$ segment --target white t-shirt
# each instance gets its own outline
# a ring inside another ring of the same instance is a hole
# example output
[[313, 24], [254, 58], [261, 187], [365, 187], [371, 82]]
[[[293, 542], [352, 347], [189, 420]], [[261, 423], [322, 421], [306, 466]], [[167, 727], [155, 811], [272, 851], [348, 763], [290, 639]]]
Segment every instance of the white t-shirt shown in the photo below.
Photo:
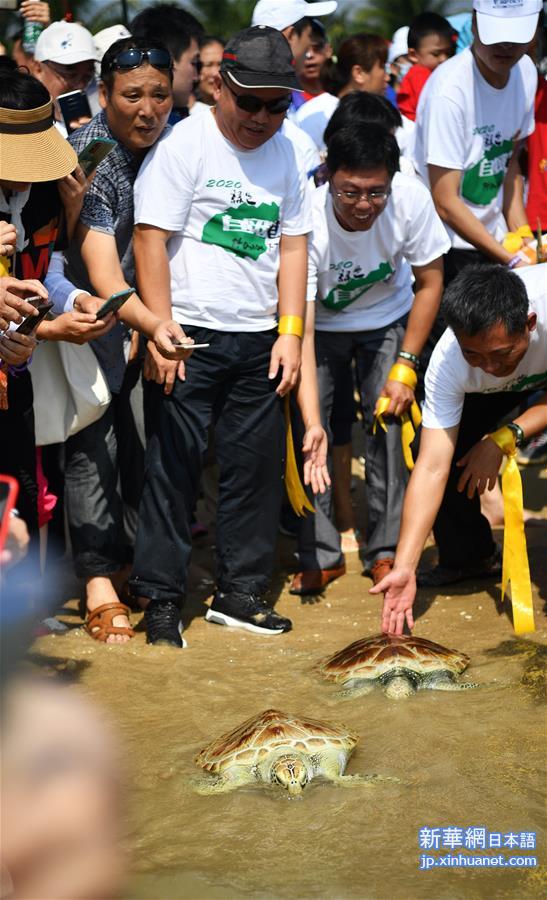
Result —
[[339, 104], [339, 99], [326, 91], [303, 104], [298, 111], [296, 115], [296, 124], [311, 137], [320, 153], [324, 152], [326, 148], [323, 138], [324, 131], [331, 117]]
[[[460, 195], [466, 205], [496, 240], [502, 240], [507, 229], [502, 210], [503, 198], [503, 181], [515, 140], [526, 138], [534, 129], [534, 100], [537, 83], [537, 72], [532, 62], [526, 55], [511, 70], [507, 85], [502, 89], [493, 88], [481, 75], [469, 48], [437, 68], [425, 84], [418, 103], [414, 141], [414, 163], [420, 176], [429, 185], [427, 164], [462, 171]], [[453, 248], [469, 248], [473, 246], [450, 230]]]
[[460, 422], [466, 393], [486, 393], [515, 392], [515, 407], [518, 402], [518, 392], [547, 388], [547, 295], [545, 291], [534, 299], [530, 296], [531, 306], [537, 314], [537, 328], [531, 333], [528, 350], [514, 372], [501, 378], [488, 374], [479, 368], [472, 367], [465, 361], [456, 338], [452, 330], [447, 328], [434, 350], [425, 377], [425, 402], [423, 410], [423, 425], [429, 429], [451, 428]]
[[188, 118], [177, 124], [157, 144], [146, 158], [135, 183], [135, 223], [146, 223], [174, 233], [167, 243], [170, 266], [173, 315], [178, 322], [225, 331], [263, 331], [275, 327], [278, 297], [276, 280], [279, 266], [280, 235], [303, 235], [311, 231], [310, 197], [305, 175], [291, 143], [279, 132], [257, 150], [240, 151], [223, 137], [212, 113]]
[[321, 164], [321, 158], [318, 149], [310, 136], [292, 121], [286, 118], [281, 127], [281, 133], [292, 142], [301, 158], [306, 176], [309, 177], [311, 173]]
[[398, 172], [392, 180], [392, 191], [385, 208], [369, 230], [364, 232], [348, 232], [339, 224], [334, 213], [329, 186], [325, 185], [315, 191], [313, 197], [313, 232], [310, 239], [307, 301], [316, 299], [316, 328], [320, 331], [351, 332], [385, 327], [405, 315], [411, 307], [413, 299], [411, 266], [424, 266], [443, 255], [450, 245], [445, 229], [435, 209], [429, 192], [417, 178], [406, 176]]

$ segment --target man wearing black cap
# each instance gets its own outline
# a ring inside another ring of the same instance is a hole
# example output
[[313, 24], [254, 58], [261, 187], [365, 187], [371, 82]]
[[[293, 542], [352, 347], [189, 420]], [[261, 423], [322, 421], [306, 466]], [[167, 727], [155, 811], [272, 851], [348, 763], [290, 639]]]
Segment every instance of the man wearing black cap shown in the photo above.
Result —
[[[261, 634], [279, 634], [292, 628], [290, 621], [278, 615], [260, 598], [267, 588], [273, 561], [283, 473], [284, 428], [281, 397], [296, 385], [300, 366], [307, 260], [307, 235], [311, 226], [306, 183], [291, 143], [278, 132], [291, 101], [291, 91], [298, 88], [291, 51], [283, 35], [269, 27], [254, 27], [238, 33], [226, 47], [217, 84], [217, 106], [206, 114], [179, 123], [159, 144], [143, 166], [135, 187], [135, 255], [142, 298], [152, 311], [170, 311], [196, 344], [207, 344], [176, 368], [183, 351], [173, 348], [172, 361], [157, 359], [165, 389], [156, 433], [150, 443], [145, 486], [140, 511], [132, 589], [147, 605], [145, 615], [148, 641], [182, 645], [179, 622], [191, 545], [190, 523], [210, 421], [214, 422], [216, 454], [220, 469], [217, 526], [217, 589], [206, 619]], [[308, 464], [325, 444], [313, 382], [311, 390], [298, 388], [307, 431]]]

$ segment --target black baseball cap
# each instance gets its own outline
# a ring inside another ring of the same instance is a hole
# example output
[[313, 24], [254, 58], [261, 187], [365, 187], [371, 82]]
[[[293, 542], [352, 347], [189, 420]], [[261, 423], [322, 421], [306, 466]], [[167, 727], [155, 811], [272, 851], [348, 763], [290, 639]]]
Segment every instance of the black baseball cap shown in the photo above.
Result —
[[281, 32], [268, 26], [255, 26], [240, 31], [228, 42], [224, 50], [220, 71], [229, 77], [238, 86], [246, 88], [279, 88], [289, 90], [301, 90], [295, 71], [295, 65], [290, 45]]

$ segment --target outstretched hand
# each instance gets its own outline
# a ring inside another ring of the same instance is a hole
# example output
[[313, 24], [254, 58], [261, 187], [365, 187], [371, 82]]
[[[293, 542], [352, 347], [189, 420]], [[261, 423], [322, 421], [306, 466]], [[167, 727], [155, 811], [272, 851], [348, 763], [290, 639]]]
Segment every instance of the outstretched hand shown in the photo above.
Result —
[[401, 635], [403, 632], [405, 620], [410, 631], [414, 626], [414, 621], [412, 613], [412, 608], [416, 593], [416, 578], [413, 569], [395, 568], [376, 585], [369, 590], [371, 594], [384, 594], [384, 601], [382, 613], [382, 632], [390, 634]]
[[311, 427], [305, 432], [302, 448], [304, 463], [303, 471], [304, 475], [304, 483], [311, 486], [314, 494], [325, 493], [331, 482], [327, 466], [328, 439], [325, 431], [320, 424]]

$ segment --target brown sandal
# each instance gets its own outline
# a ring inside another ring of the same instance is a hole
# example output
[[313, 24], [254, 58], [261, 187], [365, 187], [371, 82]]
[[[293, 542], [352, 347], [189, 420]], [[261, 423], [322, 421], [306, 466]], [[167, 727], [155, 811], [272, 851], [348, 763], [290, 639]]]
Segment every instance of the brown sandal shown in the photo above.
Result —
[[88, 614], [84, 627], [88, 634], [94, 639], [102, 642], [106, 642], [109, 636], [118, 634], [125, 635], [131, 638], [135, 635], [133, 628], [126, 626], [113, 626], [113, 618], [119, 615], [125, 615], [129, 617], [130, 611], [129, 607], [119, 602], [112, 602], [100, 606]]

